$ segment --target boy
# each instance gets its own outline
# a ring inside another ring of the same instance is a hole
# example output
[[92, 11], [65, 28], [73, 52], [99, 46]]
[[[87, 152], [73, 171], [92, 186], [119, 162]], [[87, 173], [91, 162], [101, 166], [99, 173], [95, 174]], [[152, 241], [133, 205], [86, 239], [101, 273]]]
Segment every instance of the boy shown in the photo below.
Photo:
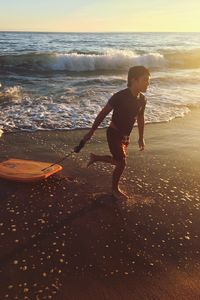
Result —
[[102, 156], [91, 153], [90, 155], [90, 159], [87, 165], [88, 167], [96, 162], [106, 162], [115, 165], [115, 168], [112, 177], [112, 195], [118, 199], [127, 199], [128, 197], [119, 187], [119, 181], [126, 165], [126, 153], [129, 142], [129, 137], [136, 119], [138, 124], [139, 138], [138, 142], [140, 151], [144, 150], [145, 143], [143, 138], [144, 128], [144, 113], [146, 102], [145, 96], [140, 92], [146, 92], [149, 82], [150, 73], [148, 69], [143, 66], [134, 66], [129, 69], [127, 88], [116, 93], [110, 98], [108, 102], [98, 115], [95, 120], [91, 129], [82, 139], [86, 142], [91, 138], [95, 131], [107, 115], [113, 110], [111, 122], [107, 130], [107, 142], [112, 156], [106, 155]]

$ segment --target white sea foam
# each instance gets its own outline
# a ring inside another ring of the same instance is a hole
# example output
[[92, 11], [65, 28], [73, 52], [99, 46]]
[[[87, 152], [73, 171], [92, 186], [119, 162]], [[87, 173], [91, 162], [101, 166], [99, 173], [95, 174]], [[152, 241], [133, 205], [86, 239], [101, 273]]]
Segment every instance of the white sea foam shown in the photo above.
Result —
[[64, 70], [71, 71], [84, 71], [107, 70], [127, 70], [130, 66], [135, 65], [144, 65], [147, 67], [160, 67], [164, 66], [165, 62], [164, 58], [161, 54], [157, 53], [152, 53], [141, 55], [139, 55], [132, 51], [120, 50], [110, 50], [103, 54], [97, 54], [99, 55], [91, 54], [80, 54], [74, 53], [60, 54], [56, 54], [55, 57], [52, 57], [52, 63], [48, 62], [45, 67], [56, 71], [60, 70], [60, 71]]
[[[9, 100], [9, 103], [3, 107], [3, 112], [0, 113], [0, 128], [10, 131], [21, 130], [48, 130], [63, 129], [90, 128], [96, 116], [100, 111], [114, 91], [113, 86], [109, 86], [105, 89], [104, 87], [99, 87], [95, 89], [92, 87], [78, 87], [78, 86], [67, 90], [56, 100], [50, 96], [30, 97], [21, 91], [21, 98], [18, 98], [17, 102], [13, 99], [14, 103], [12, 104]], [[167, 122], [177, 117], [182, 117], [190, 111], [189, 105], [198, 103], [198, 96], [187, 104], [184, 97], [184, 93], [177, 94], [176, 90], [171, 89], [171, 90], [156, 87], [152, 84], [147, 95], [147, 100], [149, 97], [145, 113], [145, 119], [146, 123]], [[101, 125], [100, 127], [104, 127], [108, 125], [111, 115], [109, 115]]]
[[2, 103], [4, 101], [8, 102], [9, 101], [16, 102], [16, 104], [19, 100], [20, 102], [21, 96], [21, 87], [19, 86], [15, 86], [11, 87], [6, 87], [1, 89], [0, 92], [0, 103]]

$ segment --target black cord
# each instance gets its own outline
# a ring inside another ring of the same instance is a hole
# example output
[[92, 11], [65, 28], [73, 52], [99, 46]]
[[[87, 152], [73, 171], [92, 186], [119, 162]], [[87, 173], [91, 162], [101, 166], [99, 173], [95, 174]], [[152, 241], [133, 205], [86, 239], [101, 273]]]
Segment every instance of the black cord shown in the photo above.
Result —
[[44, 171], [50, 168], [55, 165], [60, 163], [70, 156], [72, 153], [79, 153], [80, 151], [84, 146], [86, 142], [83, 140], [81, 140], [78, 146], [77, 146], [72, 150], [64, 157], [58, 161], [43, 169], [40, 171]]

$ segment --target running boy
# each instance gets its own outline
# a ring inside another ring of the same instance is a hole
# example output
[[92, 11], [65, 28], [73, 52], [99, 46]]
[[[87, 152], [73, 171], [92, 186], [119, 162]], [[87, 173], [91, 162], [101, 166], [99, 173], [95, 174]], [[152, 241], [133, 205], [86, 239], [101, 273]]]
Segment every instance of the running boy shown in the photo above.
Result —
[[119, 181], [126, 165], [126, 153], [129, 142], [129, 137], [135, 122], [137, 119], [138, 126], [139, 138], [138, 142], [140, 151], [144, 150], [145, 143], [143, 138], [144, 128], [144, 113], [146, 102], [145, 96], [140, 92], [146, 92], [149, 82], [150, 73], [148, 69], [143, 66], [134, 66], [129, 69], [127, 88], [115, 93], [97, 116], [90, 131], [84, 136], [83, 140], [86, 142], [92, 137], [95, 131], [109, 113], [113, 110], [111, 122], [107, 130], [107, 142], [112, 156], [106, 155], [102, 156], [91, 153], [90, 155], [90, 159], [87, 166], [89, 166], [96, 162], [103, 162], [115, 165], [115, 168], [112, 177], [112, 193], [115, 198], [120, 199], [127, 199], [128, 197], [119, 187]]

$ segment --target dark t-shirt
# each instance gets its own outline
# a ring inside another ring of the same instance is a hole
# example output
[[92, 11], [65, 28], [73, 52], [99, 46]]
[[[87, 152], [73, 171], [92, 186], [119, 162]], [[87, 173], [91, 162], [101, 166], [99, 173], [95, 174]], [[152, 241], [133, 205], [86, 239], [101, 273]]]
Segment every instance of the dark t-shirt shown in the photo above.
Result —
[[134, 97], [131, 92], [129, 88], [120, 91], [116, 93], [110, 98], [108, 102], [113, 108], [112, 120], [115, 125], [122, 135], [130, 135], [131, 132], [135, 122], [138, 115], [140, 115], [144, 114], [145, 107], [146, 105], [146, 101], [145, 96], [141, 93], [140, 92], [139, 97]]

